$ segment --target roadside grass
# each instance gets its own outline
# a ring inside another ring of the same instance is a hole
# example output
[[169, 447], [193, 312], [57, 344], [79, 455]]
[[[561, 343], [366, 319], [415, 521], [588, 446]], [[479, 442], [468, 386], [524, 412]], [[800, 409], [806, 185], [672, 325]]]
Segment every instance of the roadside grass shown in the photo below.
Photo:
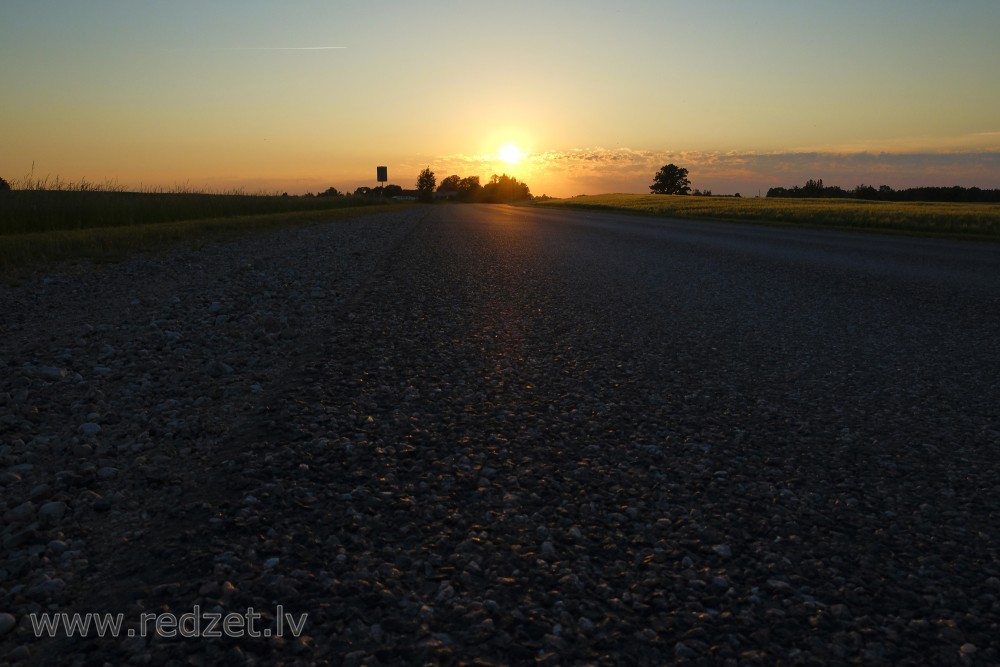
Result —
[[0, 234], [0, 277], [10, 283], [17, 283], [26, 272], [57, 262], [75, 260], [90, 260], [95, 263], [116, 262], [133, 253], [161, 250], [186, 241], [197, 248], [209, 242], [223, 241], [298, 225], [312, 225], [401, 208], [407, 204], [388, 204], [333, 208], [252, 215], [235, 215], [156, 223], [100, 226]]
[[564, 199], [553, 199], [533, 204], [534, 206], [632, 212], [665, 217], [718, 220], [884, 232], [913, 235], [986, 240], [1000, 240], [1000, 204], [917, 202], [880, 202], [847, 199], [792, 199], [683, 196], [675, 195], [607, 194], [603, 195], [585, 195]]
[[153, 224], [199, 219], [337, 209], [372, 205], [374, 201], [358, 197], [294, 197], [237, 193], [213, 194], [190, 192], [123, 192], [103, 186], [80, 189], [82, 184], [74, 184], [77, 189], [42, 190], [26, 189], [0, 193], [0, 235], [32, 233]]

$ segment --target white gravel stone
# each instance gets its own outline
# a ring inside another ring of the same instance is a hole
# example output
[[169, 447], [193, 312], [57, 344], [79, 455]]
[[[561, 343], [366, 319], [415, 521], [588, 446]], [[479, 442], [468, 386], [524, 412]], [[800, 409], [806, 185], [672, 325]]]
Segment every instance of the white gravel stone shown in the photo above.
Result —
[[59, 501], [55, 501], [42, 504], [38, 511], [39, 516], [47, 519], [54, 520], [60, 519], [65, 515], [67, 508], [66, 503]]
[[98, 424], [94, 422], [86, 422], [79, 425], [78, 432], [85, 437], [93, 437], [102, 433], [102, 427]]
[[34, 519], [36, 512], [36, 508], [33, 502], [28, 501], [18, 505], [11, 509], [6, 511], [3, 516], [5, 522], [14, 523], [24, 523]]
[[52, 551], [56, 555], [60, 555], [67, 551], [68, 547], [67, 543], [61, 540], [52, 540], [47, 545], [48, 549]]
[[724, 558], [728, 558], [732, 556], [732, 551], [731, 547], [727, 544], [719, 544], [712, 547], [713, 551], [718, 555]]
[[43, 378], [50, 380], [60, 380], [68, 375], [67, 371], [64, 369], [53, 367], [39, 367], [37, 370], [38, 375]]

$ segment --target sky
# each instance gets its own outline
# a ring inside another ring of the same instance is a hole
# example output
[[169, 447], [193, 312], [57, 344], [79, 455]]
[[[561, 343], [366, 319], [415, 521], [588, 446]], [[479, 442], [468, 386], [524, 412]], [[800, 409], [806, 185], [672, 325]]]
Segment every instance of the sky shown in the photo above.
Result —
[[389, 182], [413, 189], [420, 170], [429, 166], [438, 178], [509, 173], [530, 186], [532, 193], [559, 196], [620, 192], [646, 193], [656, 171], [669, 162], [688, 169], [692, 186], [718, 194], [750, 194], [821, 178], [828, 185], [886, 184], [896, 188], [935, 184], [1000, 188], [1000, 6], [998, 0], [782, 0], [453, 2], [285, 0], [4, 0], [0, 29], [0, 176], [16, 185], [28, 177], [143, 187], [302, 193], [376, 185], [376, 165], [388, 166]]

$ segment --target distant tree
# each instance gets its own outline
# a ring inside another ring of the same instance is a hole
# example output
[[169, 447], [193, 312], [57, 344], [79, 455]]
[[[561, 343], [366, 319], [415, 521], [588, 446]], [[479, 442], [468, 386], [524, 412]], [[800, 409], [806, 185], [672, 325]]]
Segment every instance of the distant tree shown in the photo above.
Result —
[[336, 188], [331, 186], [326, 190], [318, 194], [317, 196], [324, 197], [337, 197], [344, 196]]
[[432, 202], [434, 189], [436, 184], [436, 180], [433, 172], [428, 167], [421, 171], [418, 177], [417, 184], [418, 199], [423, 202]]
[[496, 203], [503, 202], [521, 201], [531, 198], [530, 190], [525, 183], [518, 182], [516, 178], [504, 174], [500, 176], [494, 174], [491, 178], [490, 182], [483, 186], [479, 200], [486, 202]]
[[469, 176], [461, 179], [458, 186], [459, 196], [462, 201], [477, 201], [480, 195], [482, 188], [480, 181], [479, 176]]
[[[486, 202], [490, 203], [520, 201], [532, 198], [528, 185], [511, 176], [494, 174], [486, 185], [481, 185], [479, 176], [461, 177], [457, 175], [448, 176], [436, 187], [437, 192], [457, 193], [456, 199], [465, 202]], [[434, 196], [434, 186], [436, 182], [433, 172], [427, 168], [421, 172], [417, 182], [418, 198], [422, 201], [431, 201]], [[386, 193], [397, 186], [386, 186]]]
[[824, 185], [822, 179], [814, 180], [810, 178], [802, 189], [806, 197], [823, 197]]
[[6, 192], [11, 190], [11, 188], [9, 184], [2, 178], [0, 178], [0, 192]]
[[459, 191], [459, 187], [461, 182], [461, 177], [457, 175], [451, 175], [441, 181], [436, 190], [440, 192], [445, 191]]
[[984, 190], [974, 186], [969, 188], [959, 186], [945, 187], [919, 187], [900, 190], [895, 190], [887, 185], [880, 185], [877, 189], [873, 186], [860, 185], [849, 191], [845, 190], [839, 186], [825, 186], [822, 180], [809, 179], [804, 186], [782, 187], [772, 187], [767, 192], [767, 197], [792, 198], [814, 197], [831, 198], [844, 198], [848, 197], [871, 200], [888, 201], [925, 201], [948, 202], [1000, 202], [1000, 189]]
[[365, 186], [359, 186], [354, 192], [355, 196], [367, 197], [371, 195], [372, 191], [372, 188]]
[[382, 194], [386, 197], [392, 197], [404, 194], [403, 193], [403, 189], [401, 186], [393, 184], [389, 184], [384, 187]]
[[688, 178], [688, 170], [685, 168], [680, 168], [671, 163], [663, 166], [654, 177], [654, 182], [649, 186], [651, 191], [655, 194], [678, 194], [685, 195], [690, 193], [690, 182]]

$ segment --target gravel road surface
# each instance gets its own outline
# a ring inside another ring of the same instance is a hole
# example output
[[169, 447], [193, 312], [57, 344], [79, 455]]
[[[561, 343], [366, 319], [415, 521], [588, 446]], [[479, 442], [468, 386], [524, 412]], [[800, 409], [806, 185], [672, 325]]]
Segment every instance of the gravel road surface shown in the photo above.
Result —
[[[0, 663], [91, 665], [329, 664], [334, 665], [999, 664], [1000, 653], [1000, 247], [994, 245], [500, 206], [444, 205], [413, 208], [224, 244], [137, 257], [117, 265], [54, 272], [0, 292]], [[41, 614], [122, 614], [119, 636], [35, 636]], [[231, 636], [212, 637], [206, 626], [227, 613]], [[180, 637], [168, 617], [190, 614], [182, 630], [204, 636]]]

